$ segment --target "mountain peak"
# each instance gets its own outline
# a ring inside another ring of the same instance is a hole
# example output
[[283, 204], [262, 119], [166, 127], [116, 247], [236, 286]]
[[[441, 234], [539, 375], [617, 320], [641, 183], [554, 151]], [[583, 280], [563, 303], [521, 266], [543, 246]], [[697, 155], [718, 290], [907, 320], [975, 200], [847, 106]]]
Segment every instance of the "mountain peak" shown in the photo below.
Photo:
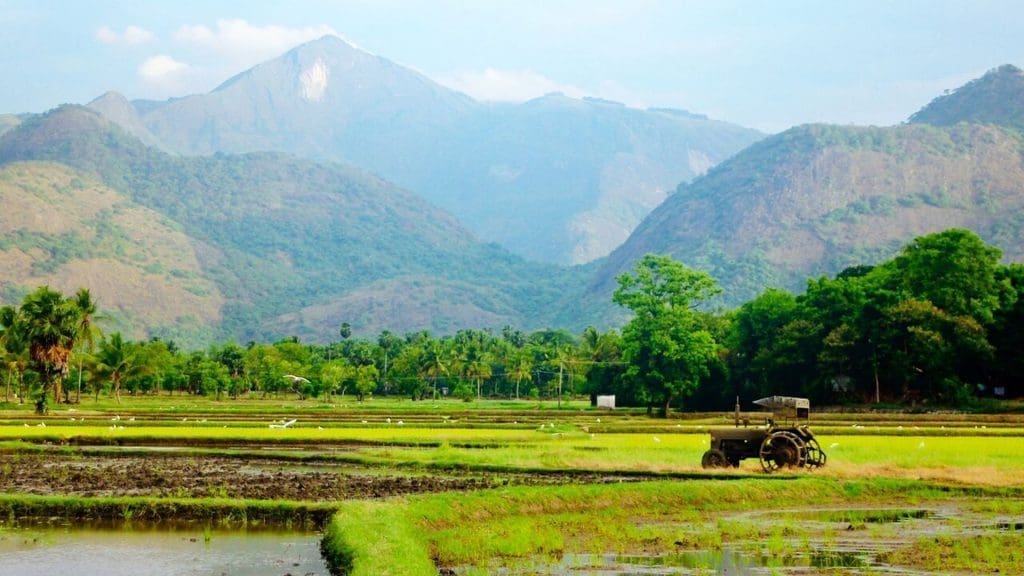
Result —
[[159, 146], [158, 140], [149, 131], [142, 122], [138, 111], [126, 97], [117, 91], [109, 91], [90, 102], [86, 107], [99, 113], [107, 119], [116, 124], [149, 146]]
[[1024, 130], [1024, 71], [1012, 64], [1006, 64], [989, 71], [981, 77], [971, 81], [951, 92], [940, 96], [909, 118], [910, 123], [923, 123], [941, 126], [947, 126], [962, 122], [984, 124], [992, 124]]

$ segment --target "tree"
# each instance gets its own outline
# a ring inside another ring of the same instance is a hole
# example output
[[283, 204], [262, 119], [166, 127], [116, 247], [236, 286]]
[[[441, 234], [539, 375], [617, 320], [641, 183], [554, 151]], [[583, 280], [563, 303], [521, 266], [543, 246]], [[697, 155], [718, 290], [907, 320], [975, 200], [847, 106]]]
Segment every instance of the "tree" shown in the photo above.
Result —
[[68, 373], [70, 358], [76, 341], [81, 313], [74, 299], [67, 299], [59, 292], [43, 286], [26, 296], [13, 323], [20, 326], [28, 347], [31, 367], [40, 377], [40, 392], [36, 404], [36, 413], [43, 414], [48, 411], [47, 395], [50, 389], [54, 389], [55, 397], [59, 399], [62, 387], [61, 383]]
[[989, 339], [997, 351], [993, 368], [994, 376], [994, 388], [1001, 388], [1002, 395], [1009, 397], [1024, 395], [1024, 384], [1020, 376], [1024, 371], [1024, 356], [1021, 352], [1024, 348], [1024, 265], [1012, 264], [1002, 268], [999, 273], [1000, 281], [1009, 285], [1012, 289], [994, 320]]
[[245, 352], [236, 342], [229, 342], [220, 347], [216, 347], [211, 350], [210, 357], [224, 367], [229, 375], [231, 382], [229, 386], [229, 392], [232, 396], [236, 396], [241, 389], [240, 381], [242, 381], [245, 369]]
[[369, 364], [367, 365], [359, 366], [355, 368], [355, 378], [354, 385], [357, 395], [358, 401], [363, 401], [366, 396], [371, 394], [376, 387], [379, 373], [375, 365]]
[[729, 337], [729, 344], [732, 356], [733, 375], [738, 386], [734, 393], [748, 392], [760, 395], [772, 382], [780, 380], [774, 372], [777, 367], [775, 355], [765, 352], [775, 348], [780, 331], [796, 318], [797, 310], [796, 298], [788, 292], [775, 289], [768, 289], [754, 299], [743, 304], [734, 314]]
[[626, 273], [618, 277], [619, 288], [613, 294], [613, 302], [632, 310], [634, 316], [622, 333], [623, 356], [628, 365], [624, 378], [646, 392], [638, 395], [648, 401], [648, 408], [655, 399], [661, 402], [663, 415], [667, 415], [674, 399], [687, 397], [693, 393], [702, 378], [709, 374], [709, 364], [715, 357], [717, 345], [711, 334], [699, 326], [693, 306], [719, 292], [716, 283], [708, 274], [693, 270], [667, 256], [648, 254], [637, 263], [633, 274]]
[[520, 397], [520, 387], [522, 382], [532, 382], [533, 360], [533, 354], [529, 349], [514, 348], [509, 357], [507, 368], [507, 375], [515, 381], [515, 397], [518, 401]]
[[390, 388], [389, 373], [389, 358], [400, 352], [405, 340], [387, 330], [383, 330], [378, 338], [378, 345], [383, 353], [383, 368], [382, 373], [383, 379], [384, 393], [387, 394]]
[[418, 374], [421, 379], [431, 381], [434, 396], [436, 399], [437, 393], [437, 383], [438, 379], [448, 377], [452, 363], [448, 351], [442, 342], [435, 339], [430, 339], [423, 342], [422, 352], [418, 358]]
[[482, 331], [470, 330], [461, 330], [455, 335], [454, 344], [456, 349], [455, 358], [455, 367], [461, 376], [475, 384], [477, 398], [482, 398], [482, 383], [493, 375], [491, 363], [493, 358], [489, 348], [491, 339], [488, 334]]
[[321, 366], [319, 379], [327, 392], [329, 401], [332, 394], [340, 390], [341, 395], [344, 396], [346, 383], [353, 378], [354, 369], [344, 360], [332, 360]]
[[16, 379], [19, 386], [18, 401], [24, 403], [24, 373], [29, 363], [27, 346], [23, 330], [16, 309], [6, 305], [0, 311], [0, 349], [7, 372], [5, 383], [5, 402], [10, 402], [11, 387]]
[[115, 332], [109, 338], [105, 338], [101, 341], [95, 357], [96, 363], [95, 371], [99, 378], [108, 380], [112, 385], [117, 403], [120, 403], [120, 395], [121, 385], [124, 379], [134, 374], [136, 370], [136, 358], [137, 346], [125, 341], [119, 332]]
[[622, 344], [620, 336], [614, 329], [602, 334], [591, 326], [583, 333], [582, 344], [582, 353], [589, 364], [589, 368], [586, 373], [586, 379], [584, 391], [590, 396], [592, 405], [596, 405], [596, 396], [603, 394], [616, 394], [616, 403], [626, 406], [635, 404], [636, 400], [632, 391], [619, 389], [625, 369], [622, 359]]
[[83, 372], [83, 362], [85, 354], [90, 354], [94, 351], [96, 337], [102, 335], [95, 322], [103, 317], [97, 316], [97, 306], [88, 289], [80, 288], [76, 293], [74, 299], [79, 311], [76, 336], [81, 350], [84, 354], [80, 355], [78, 367], [78, 381], [76, 391], [76, 402], [80, 401]]
[[946, 231], [917, 238], [892, 261], [894, 283], [905, 290], [913, 299], [929, 301], [944, 312], [956, 316], [970, 316], [984, 324], [992, 323], [994, 313], [999, 309], [1001, 290], [1005, 287], [996, 282], [1001, 250], [987, 245], [971, 231], [962, 229], [951, 229]]

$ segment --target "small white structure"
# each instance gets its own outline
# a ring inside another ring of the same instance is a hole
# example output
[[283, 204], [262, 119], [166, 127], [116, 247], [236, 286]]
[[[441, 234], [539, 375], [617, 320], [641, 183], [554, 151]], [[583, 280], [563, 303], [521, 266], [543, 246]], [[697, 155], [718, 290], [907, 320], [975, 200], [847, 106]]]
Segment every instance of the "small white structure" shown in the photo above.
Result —
[[615, 395], [600, 395], [596, 397], [596, 403], [598, 408], [611, 410], [615, 409]]

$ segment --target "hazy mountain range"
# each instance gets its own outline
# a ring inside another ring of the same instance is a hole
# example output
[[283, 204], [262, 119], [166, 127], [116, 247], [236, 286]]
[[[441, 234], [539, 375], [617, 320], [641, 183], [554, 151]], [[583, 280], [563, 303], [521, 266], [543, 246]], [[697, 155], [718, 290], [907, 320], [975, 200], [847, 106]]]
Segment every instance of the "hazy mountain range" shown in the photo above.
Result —
[[452, 217], [415, 195], [358, 169], [335, 163], [317, 163], [277, 153], [175, 157], [143, 144], [87, 107], [67, 106], [26, 120], [0, 138], [0, 196], [3, 200], [0, 293], [6, 302], [16, 301], [32, 286], [47, 283], [69, 291], [81, 286], [91, 287], [103, 308], [114, 314], [114, 325], [139, 336], [153, 333], [199, 345], [205, 339], [230, 335], [243, 340], [299, 336], [307, 339], [333, 336], [342, 322], [350, 322], [359, 333], [428, 329], [447, 333], [465, 327], [513, 325], [539, 327], [560, 308], [558, 303], [582, 278], [582, 271], [526, 262], [495, 245], [481, 243]]
[[[116, 326], [138, 337], [158, 334], [200, 347], [214, 338], [269, 339], [290, 335], [319, 340], [335, 337], [340, 323], [349, 321], [360, 334], [425, 329], [446, 333], [465, 327], [606, 327], [621, 324], [624, 314], [609, 302], [616, 278], [646, 252], [666, 253], [715, 275], [725, 290], [720, 304], [738, 304], [771, 285], [799, 291], [808, 278], [887, 258], [915, 236], [955, 226], [971, 228], [1016, 261], [1024, 258], [1024, 72], [1006, 65], [936, 100], [899, 126], [885, 127], [806, 125], [761, 140], [751, 131], [678, 111], [631, 109], [617, 104], [552, 95], [519, 105], [478, 103], [386, 60], [326, 37], [235, 77], [211, 93], [161, 102], [131, 102], [111, 92], [85, 107], [70, 105], [39, 115], [0, 115], [0, 300], [9, 304], [42, 282], [64, 289], [90, 286]], [[511, 252], [540, 252], [548, 261], [586, 260], [614, 248], [610, 255], [583, 267], [539, 263]]]
[[118, 94], [107, 94], [89, 104], [145, 142], [176, 154], [199, 155], [275, 150], [310, 158], [345, 161], [414, 191], [452, 214], [483, 240], [498, 243], [532, 260], [563, 263], [583, 263], [608, 254], [680, 181], [689, 180], [763, 136], [759, 132], [677, 110], [640, 110], [596, 99], [572, 99], [556, 93], [522, 104], [487, 104], [446, 88], [412, 70], [360, 50], [332, 35], [303, 45], [227, 80], [212, 92], [159, 102], [128, 102]]

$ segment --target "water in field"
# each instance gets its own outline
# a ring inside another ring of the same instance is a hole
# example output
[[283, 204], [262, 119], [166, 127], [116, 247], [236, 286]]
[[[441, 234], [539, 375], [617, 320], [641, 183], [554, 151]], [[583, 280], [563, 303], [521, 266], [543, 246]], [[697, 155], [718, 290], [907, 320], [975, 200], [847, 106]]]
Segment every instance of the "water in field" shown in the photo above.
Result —
[[256, 531], [185, 529], [121, 529], [75, 528], [0, 528], [0, 575], [49, 576], [64, 574], [78, 576], [219, 576], [223, 575], [240, 576], [329, 576], [319, 550], [319, 535], [312, 533], [262, 530]]

